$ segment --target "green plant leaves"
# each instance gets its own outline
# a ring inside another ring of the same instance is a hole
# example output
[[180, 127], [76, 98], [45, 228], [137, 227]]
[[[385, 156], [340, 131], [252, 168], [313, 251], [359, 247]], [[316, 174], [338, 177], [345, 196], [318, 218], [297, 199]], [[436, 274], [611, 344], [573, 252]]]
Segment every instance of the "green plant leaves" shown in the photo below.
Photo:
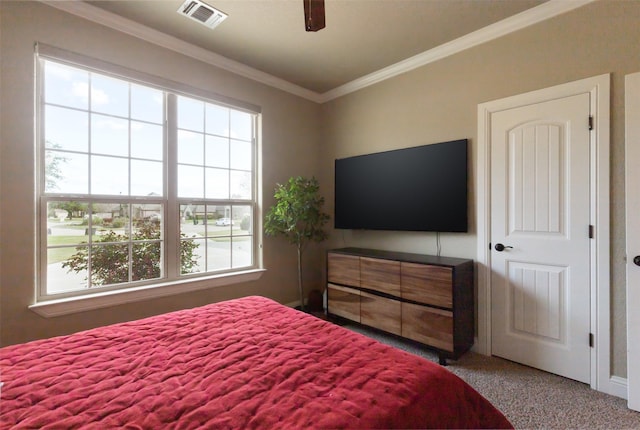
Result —
[[324, 226], [330, 219], [329, 215], [323, 212], [324, 198], [319, 195], [319, 184], [315, 177], [309, 179], [299, 176], [290, 178], [286, 184], [277, 184], [274, 193], [276, 204], [270, 208], [265, 217], [265, 233], [269, 236], [283, 236], [291, 243], [301, 249], [310, 241], [321, 242], [329, 236], [324, 230]]

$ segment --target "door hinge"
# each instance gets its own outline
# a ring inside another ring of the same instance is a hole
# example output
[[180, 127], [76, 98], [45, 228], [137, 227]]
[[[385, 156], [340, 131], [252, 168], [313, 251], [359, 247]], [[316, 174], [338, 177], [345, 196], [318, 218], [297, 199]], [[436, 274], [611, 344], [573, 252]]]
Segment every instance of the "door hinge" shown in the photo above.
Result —
[[589, 130], [593, 130], [594, 125], [593, 124], [593, 116], [591, 116], [593, 115], [589, 116], [588, 122]]
[[591, 239], [593, 239], [595, 235], [595, 229], [593, 225], [589, 225], [589, 232], [588, 232], [590, 240]]
[[589, 333], [589, 345], [592, 349], [594, 346], [594, 337], [593, 333]]

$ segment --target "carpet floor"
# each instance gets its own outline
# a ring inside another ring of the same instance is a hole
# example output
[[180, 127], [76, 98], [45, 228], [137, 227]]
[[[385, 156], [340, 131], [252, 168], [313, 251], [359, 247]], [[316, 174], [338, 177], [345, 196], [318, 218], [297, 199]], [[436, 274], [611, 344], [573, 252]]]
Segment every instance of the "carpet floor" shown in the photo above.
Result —
[[[457, 375], [468, 383], [500, 409], [517, 429], [640, 429], [640, 412], [628, 410], [626, 400], [593, 390], [588, 385], [502, 359], [469, 352], [456, 361], [449, 360], [448, 370]], [[436, 354], [413, 343], [373, 330], [347, 323], [345, 327], [395, 347], [436, 362], [438, 361]]]

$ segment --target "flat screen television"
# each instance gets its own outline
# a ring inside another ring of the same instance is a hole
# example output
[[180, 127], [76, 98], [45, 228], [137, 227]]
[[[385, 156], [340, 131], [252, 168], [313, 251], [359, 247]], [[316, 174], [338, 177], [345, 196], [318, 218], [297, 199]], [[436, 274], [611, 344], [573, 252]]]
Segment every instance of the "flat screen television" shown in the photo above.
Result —
[[335, 229], [393, 230], [406, 231], [468, 232], [467, 201], [468, 197], [467, 184], [468, 171], [467, 162], [467, 139], [458, 140], [345, 158], [335, 160]]

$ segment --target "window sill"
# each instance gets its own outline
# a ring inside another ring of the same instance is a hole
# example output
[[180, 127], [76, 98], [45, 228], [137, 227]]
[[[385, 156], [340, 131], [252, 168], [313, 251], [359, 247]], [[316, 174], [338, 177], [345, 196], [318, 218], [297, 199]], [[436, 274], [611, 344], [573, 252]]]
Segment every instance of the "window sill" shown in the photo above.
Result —
[[120, 290], [94, 293], [81, 296], [43, 301], [29, 306], [30, 310], [46, 318], [54, 317], [145, 300], [215, 287], [258, 280], [265, 273], [264, 268], [236, 273], [210, 277], [203, 279], [182, 281]]

